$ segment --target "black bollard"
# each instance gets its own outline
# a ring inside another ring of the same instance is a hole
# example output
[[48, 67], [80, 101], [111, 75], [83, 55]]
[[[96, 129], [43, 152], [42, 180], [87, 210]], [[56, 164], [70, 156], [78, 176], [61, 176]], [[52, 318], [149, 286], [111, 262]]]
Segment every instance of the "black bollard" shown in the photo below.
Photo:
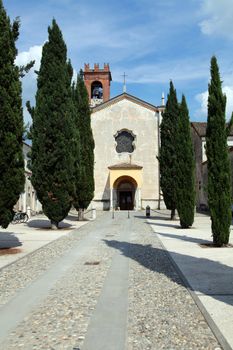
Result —
[[150, 206], [148, 206], [150, 205], [146, 206], [146, 217], [150, 217]]

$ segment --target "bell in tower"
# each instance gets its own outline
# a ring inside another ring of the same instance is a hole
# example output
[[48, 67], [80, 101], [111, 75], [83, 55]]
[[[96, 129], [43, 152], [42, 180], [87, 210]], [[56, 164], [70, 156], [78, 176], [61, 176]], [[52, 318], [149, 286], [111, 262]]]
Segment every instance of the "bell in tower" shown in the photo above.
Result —
[[102, 69], [99, 68], [99, 64], [94, 64], [94, 69], [90, 69], [90, 68], [89, 64], [85, 64], [84, 69], [84, 79], [85, 85], [87, 89], [89, 97], [90, 106], [93, 107], [109, 100], [110, 98], [110, 83], [112, 79], [111, 74], [109, 67], [109, 64], [104, 64], [104, 68]]

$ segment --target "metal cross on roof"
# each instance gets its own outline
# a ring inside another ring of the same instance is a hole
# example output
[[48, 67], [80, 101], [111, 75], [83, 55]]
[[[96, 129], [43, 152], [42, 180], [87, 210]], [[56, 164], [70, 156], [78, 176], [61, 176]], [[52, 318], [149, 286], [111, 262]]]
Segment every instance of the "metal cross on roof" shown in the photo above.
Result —
[[126, 93], [126, 77], [129, 76], [125, 74], [125, 71], [123, 75], [122, 75], [124, 79], [123, 82], [123, 93]]

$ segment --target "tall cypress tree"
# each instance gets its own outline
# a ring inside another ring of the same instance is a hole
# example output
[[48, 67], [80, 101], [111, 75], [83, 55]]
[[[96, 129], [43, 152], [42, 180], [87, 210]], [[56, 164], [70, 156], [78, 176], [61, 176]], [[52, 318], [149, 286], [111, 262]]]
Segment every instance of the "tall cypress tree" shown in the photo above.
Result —
[[19, 20], [15, 20], [11, 26], [10, 20], [3, 6], [2, 0], [0, 0], [0, 226], [6, 229], [13, 217], [13, 207], [16, 203], [22, 190], [23, 192], [25, 178], [24, 175], [24, 165], [22, 148], [23, 126], [22, 101], [21, 98], [21, 84], [19, 78], [19, 68], [14, 63], [17, 54], [17, 50], [15, 44], [19, 34]]
[[176, 206], [176, 184], [177, 186], [176, 178], [177, 168], [176, 143], [177, 125], [179, 117], [179, 106], [177, 100], [176, 91], [174, 88], [172, 81], [170, 83], [170, 88], [164, 113], [163, 114], [161, 125], [161, 145], [159, 161], [160, 161], [161, 187], [163, 194], [164, 201], [167, 208], [171, 210], [171, 219], [174, 219]]
[[51, 27], [48, 28], [49, 38], [43, 47], [41, 65], [38, 73], [36, 101], [36, 105], [32, 115], [33, 119], [32, 136], [31, 168], [32, 172], [32, 183], [37, 192], [38, 198], [42, 204], [43, 210], [46, 215], [51, 221], [54, 227], [67, 216], [72, 203], [74, 192], [74, 181], [73, 122], [72, 118], [73, 108], [71, 94], [71, 83], [72, 71], [70, 63], [67, 60], [67, 49], [60, 30], [55, 20], [53, 20]]
[[72, 95], [73, 107], [74, 107], [73, 111], [74, 135], [74, 139], [76, 142], [74, 149], [74, 170], [75, 188], [75, 192], [72, 205], [78, 210], [79, 208], [79, 203], [78, 199], [79, 199], [78, 195], [80, 186], [80, 177], [81, 167], [80, 140], [80, 132], [78, 108], [79, 102], [79, 97], [77, 89], [77, 79], [75, 84], [75, 82], [73, 82], [72, 87]]
[[91, 126], [91, 110], [90, 112], [88, 93], [85, 86], [83, 78], [83, 72], [81, 71], [77, 78], [76, 86], [73, 94], [76, 113], [76, 127], [78, 128], [80, 141], [79, 163], [76, 168], [77, 173], [76, 178], [76, 194], [75, 199], [73, 203], [76, 209], [86, 209], [90, 203], [93, 198], [94, 194], [94, 141]]
[[226, 97], [222, 91], [220, 76], [216, 57], [214, 55], [211, 60], [211, 80], [208, 89], [209, 93], [208, 102], [208, 117], [206, 135], [206, 147], [208, 176], [208, 184], [207, 188], [208, 192], [208, 203], [210, 211], [212, 225], [213, 243], [217, 246], [221, 246], [228, 243], [230, 230], [231, 218], [231, 184], [230, 167], [228, 155], [227, 138], [228, 131], [226, 125], [225, 117]]
[[179, 116], [177, 127], [176, 147], [177, 163], [176, 175], [177, 179], [176, 188], [176, 199], [177, 209], [179, 216], [180, 220], [180, 224], [182, 228], [187, 228], [193, 225], [194, 218], [195, 196], [195, 191], [194, 168], [195, 165], [194, 160], [194, 154], [191, 133], [188, 108], [186, 102], [185, 96], [183, 94], [179, 110], [180, 111]]

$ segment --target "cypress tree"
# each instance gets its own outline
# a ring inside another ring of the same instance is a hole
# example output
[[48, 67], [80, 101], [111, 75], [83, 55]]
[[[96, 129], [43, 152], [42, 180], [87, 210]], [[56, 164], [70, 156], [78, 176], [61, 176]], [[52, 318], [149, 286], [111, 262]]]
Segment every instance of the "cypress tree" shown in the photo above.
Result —
[[75, 84], [73, 81], [72, 88], [72, 94], [73, 108], [74, 106], [73, 113], [74, 133], [74, 138], [76, 142], [74, 149], [74, 171], [75, 191], [72, 205], [78, 210], [79, 208], [78, 194], [80, 186], [81, 159], [80, 150], [80, 140], [79, 119], [78, 110], [79, 98], [77, 88], [77, 79]]
[[79, 161], [76, 168], [76, 192], [75, 199], [73, 204], [77, 210], [83, 210], [87, 208], [91, 201], [94, 195], [94, 141], [91, 126], [91, 110], [90, 112], [88, 93], [85, 86], [83, 78], [83, 72], [81, 71], [77, 78], [77, 82], [73, 94], [74, 101], [76, 114], [76, 127], [78, 128], [80, 145], [79, 152]]
[[19, 79], [19, 68], [14, 63], [17, 54], [17, 50], [15, 44], [19, 34], [19, 21], [15, 20], [12, 25], [3, 6], [2, 0], [0, 0], [0, 226], [6, 229], [13, 217], [13, 208], [17, 201], [21, 192], [23, 191], [25, 178], [24, 175], [24, 164], [22, 148], [23, 129], [23, 118], [21, 92], [21, 83]]
[[179, 117], [179, 106], [177, 100], [176, 91], [174, 88], [172, 81], [170, 83], [170, 88], [164, 113], [163, 114], [161, 125], [161, 145], [159, 161], [160, 161], [161, 187], [163, 194], [164, 201], [167, 208], [171, 210], [171, 219], [174, 219], [175, 215], [176, 203], [176, 184], [177, 186], [176, 176], [177, 170], [176, 143], [175, 143], [177, 131], [177, 125]]
[[178, 122], [177, 127], [176, 148], [177, 162], [177, 168], [176, 173], [177, 177], [176, 192], [176, 197], [177, 209], [179, 216], [180, 220], [180, 224], [182, 228], [187, 228], [193, 225], [194, 217], [195, 198], [195, 194], [194, 163], [194, 154], [190, 128], [189, 113], [188, 108], [186, 102], [185, 96], [183, 95], [179, 110], [180, 110]]
[[73, 149], [74, 145], [73, 122], [73, 107], [71, 95], [71, 83], [72, 71], [70, 62], [67, 62], [67, 49], [60, 30], [55, 20], [53, 20], [51, 27], [48, 28], [49, 38], [43, 47], [41, 65], [38, 73], [36, 103], [35, 109], [32, 110], [33, 124], [31, 132], [32, 138], [31, 164], [32, 176], [32, 183], [36, 190], [38, 198], [42, 204], [43, 210], [45, 214], [51, 221], [53, 228], [58, 227], [59, 222], [63, 220], [67, 215], [70, 209], [72, 203], [74, 192], [74, 153]]
[[227, 137], [228, 131], [226, 125], [225, 117], [226, 97], [222, 91], [220, 76], [216, 57], [214, 55], [211, 60], [211, 80], [208, 87], [209, 96], [208, 99], [208, 115], [206, 135], [206, 147], [208, 176], [208, 184], [207, 188], [208, 194], [208, 204], [209, 206], [212, 226], [213, 241], [214, 245], [221, 246], [228, 243], [230, 230], [231, 218], [231, 186], [230, 165], [228, 156]]

